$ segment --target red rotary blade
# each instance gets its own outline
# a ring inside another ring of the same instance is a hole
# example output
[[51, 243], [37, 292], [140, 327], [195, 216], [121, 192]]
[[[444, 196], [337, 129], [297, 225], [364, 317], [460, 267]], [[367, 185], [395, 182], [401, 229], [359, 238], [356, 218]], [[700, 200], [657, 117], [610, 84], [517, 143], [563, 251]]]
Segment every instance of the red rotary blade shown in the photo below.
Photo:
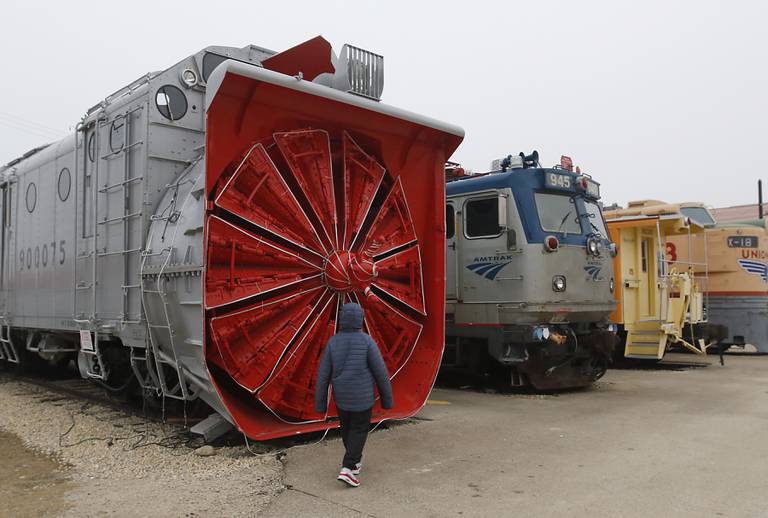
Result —
[[210, 322], [210, 344], [219, 352], [225, 369], [232, 378], [245, 389], [253, 392], [259, 388], [273, 371], [280, 359], [293, 342], [302, 327], [316, 311], [322, 296], [327, 290], [320, 288], [311, 290], [268, 302], [255, 305], [240, 311], [212, 318]]
[[206, 307], [211, 308], [238, 301], [277, 289], [300, 283], [305, 283], [298, 290], [306, 290], [322, 284], [322, 274], [319, 266], [295, 253], [285, 250], [263, 237], [253, 235], [215, 216], [211, 216], [208, 221], [207, 277], [205, 285], [206, 293]]
[[351, 249], [354, 239], [356, 239], [368, 213], [377, 191], [385, 174], [385, 169], [372, 157], [363, 151], [347, 132], [344, 132], [342, 142], [344, 162], [344, 204], [345, 214], [344, 249]]
[[375, 257], [416, 240], [416, 235], [406, 198], [400, 178], [398, 178], [392, 188], [378, 213], [361, 246], [362, 255], [369, 257]]
[[423, 325], [409, 318], [377, 296], [372, 293], [359, 299], [364, 311], [366, 329], [379, 347], [392, 379], [405, 364], [413, 351], [420, 336]]
[[373, 285], [420, 313], [426, 316], [423, 294], [423, 280], [419, 245], [416, 245], [389, 256], [375, 263], [377, 275]]
[[[323, 301], [324, 307], [310, 323], [296, 341], [297, 345], [292, 348], [273, 375], [259, 392], [258, 396], [262, 403], [281, 419], [293, 422], [300, 421], [315, 421], [324, 419], [324, 415], [316, 413], [314, 409], [314, 402], [317, 370], [325, 347], [331, 337], [335, 333], [338, 310], [339, 295], [335, 295]], [[328, 415], [336, 415], [329, 405]]]
[[337, 219], [329, 135], [326, 131], [318, 130], [302, 130], [275, 134], [274, 138], [292, 173], [310, 204], [317, 218], [320, 222], [332, 248], [338, 248], [337, 229]]
[[231, 178], [227, 182], [215, 201], [216, 205], [240, 217], [301, 247], [326, 255], [320, 240], [301, 206], [278, 171], [262, 144], [258, 144], [249, 150]]

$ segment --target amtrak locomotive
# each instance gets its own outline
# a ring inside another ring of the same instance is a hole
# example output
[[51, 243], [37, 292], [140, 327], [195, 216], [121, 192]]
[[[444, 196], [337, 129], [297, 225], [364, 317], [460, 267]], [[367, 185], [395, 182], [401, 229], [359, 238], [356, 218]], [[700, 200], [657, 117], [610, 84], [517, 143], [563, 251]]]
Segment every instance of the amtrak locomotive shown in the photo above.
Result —
[[612, 258], [617, 247], [610, 241], [599, 203], [599, 184], [577, 169], [573, 171], [572, 162], [565, 156], [555, 168], [541, 168], [535, 151], [531, 156], [508, 156], [487, 174], [463, 176], [459, 167], [447, 167], [446, 206], [447, 283], [446, 288], [446, 346], [442, 367], [465, 369], [481, 374], [496, 374], [500, 371], [509, 376], [513, 385], [530, 385], [540, 390], [585, 386], [604, 375], [615, 340], [615, 327], [608, 321], [615, 304]]

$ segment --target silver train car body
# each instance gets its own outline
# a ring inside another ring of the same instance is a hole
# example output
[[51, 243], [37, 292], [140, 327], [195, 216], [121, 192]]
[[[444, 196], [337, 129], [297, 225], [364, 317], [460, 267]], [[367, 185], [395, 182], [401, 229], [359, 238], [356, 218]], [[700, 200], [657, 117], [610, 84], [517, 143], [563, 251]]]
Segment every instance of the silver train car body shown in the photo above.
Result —
[[[217, 391], [206, 366], [204, 354], [204, 219], [206, 212], [206, 110], [227, 73], [248, 74], [247, 78], [339, 103], [358, 114], [373, 113], [442, 130], [442, 123], [379, 103], [384, 70], [351, 80], [356, 70], [372, 66], [380, 56], [356, 48], [336, 58], [325, 41], [337, 72], [320, 74], [312, 81], [263, 69], [262, 62], [273, 56], [283, 57], [294, 49], [281, 54], [253, 45], [242, 48], [212, 46], [195, 53], [163, 71], [145, 75], [88, 110], [73, 135], [31, 151], [0, 168], [0, 360], [18, 364], [26, 361], [69, 362], [75, 357], [81, 376], [113, 389], [135, 377], [144, 393], [185, 402], [201, 400], [230, 422], [237, 424]], [[268, 438], [298, 433], [296, 426], [272, 419], [255, 438]], [[328, 427], [321, 422], [312, 424], [316, 430]], [[452, 126], [447, 129], [455, 134], [464, 133]]]
[[485, 373], [501, 368], [511, 375], [512, 385], [528, 385], [544, 390], [588, 385], [604, 374], [615, 339], [615, 329], [607, 319], [615, 306], [612, 255], [616, 249], [609, 239], [599, 204], [599, 185], [588, 177], [559, 168], [545, 169], [522, 160], [510, 170], [466, 177], [447, 184], [447, 225], [446, 350], [442, 365]]
[[[119, 368], [136, 374], [143, 387], [181, 401], [202, 398], [220, 414], [228, 415], [207, 376], [201, 353], [203, 328], [201, 320], [203, 252], [202, 247], [204, 203], [205, 97], [208, 76], [227, 58], [256, 65], [276, 53], [253, 45], [243, 48], [209, 47], [160, 72], [145, 75], [88, 110], [73, 135], [46, 146], [37, 148], [1, 168], [2, 240], [0, 307], [4, 343], [11, 343], [6, 355], [10, 361], [19, 361], [22, 351], [36, 353], [50, 362], [77, 354], [82, 377], [106, 381], [115, 365], [116, 345], [131, 353]], [[157, 354], [146, 354], [151, 345]]]

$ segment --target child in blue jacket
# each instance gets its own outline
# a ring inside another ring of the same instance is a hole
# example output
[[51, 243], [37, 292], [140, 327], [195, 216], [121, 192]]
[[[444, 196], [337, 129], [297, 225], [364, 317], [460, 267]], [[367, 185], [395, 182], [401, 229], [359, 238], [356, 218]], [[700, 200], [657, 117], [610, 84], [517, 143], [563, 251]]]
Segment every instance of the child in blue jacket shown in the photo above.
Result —
[[328, 386], [332, 385], [333, 393], [339, 415], [341, 435], [345, 449], [342, 468], [337, 479], [353, 487], [359, 486], [362, 453], [368, 434], [372, 410], [375, 401], [374, 381], [378, 387], [383, 409], [393, 408], [393, 399], [389, 375], [378, 346], [370, 336], [362, 331], [363, 321], [363, 311], [360, 305], [350, 302], [342, 307], [338, 332], [329, 340], [322, 357], [317, 376], [315, 410], [320, 413], [326, 413], [328, 402]]

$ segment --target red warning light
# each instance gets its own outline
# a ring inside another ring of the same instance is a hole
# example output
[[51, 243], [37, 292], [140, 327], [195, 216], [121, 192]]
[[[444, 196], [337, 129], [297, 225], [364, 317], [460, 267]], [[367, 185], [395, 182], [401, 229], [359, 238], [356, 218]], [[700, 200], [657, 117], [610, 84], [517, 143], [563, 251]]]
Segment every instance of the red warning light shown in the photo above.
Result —
[[564, 155], [562, 155], [560, 161], [560, 165], [562, 169], [569, 171], [573, 171], [573, 163], [572, 158]]

